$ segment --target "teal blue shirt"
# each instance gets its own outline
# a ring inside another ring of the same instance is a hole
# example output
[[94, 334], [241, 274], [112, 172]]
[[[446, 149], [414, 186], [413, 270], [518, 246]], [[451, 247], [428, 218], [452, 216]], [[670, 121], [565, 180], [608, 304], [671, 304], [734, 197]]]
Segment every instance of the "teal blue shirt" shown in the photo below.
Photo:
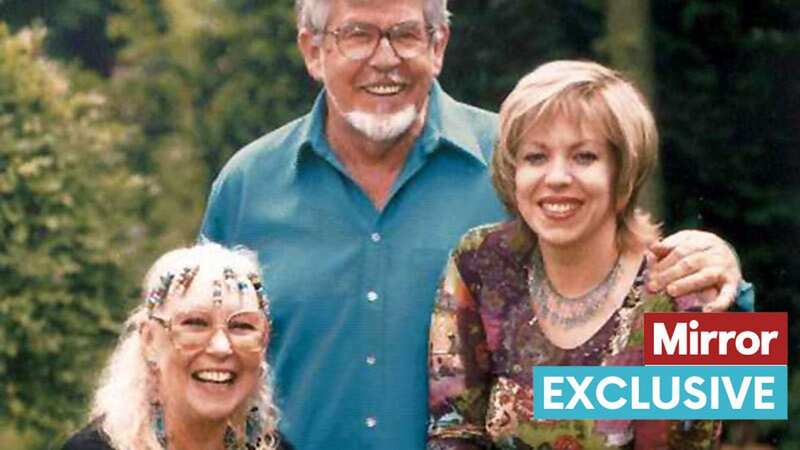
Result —
[[282, 412], [280, 429], [297, 450], [328, 449], [424, 449], [427, 423], [427, 353], [428, 329], [437, 282], [449, 252], [464, 232], [477, 225], [506, 218], [491, 185], [488, 165], [496, 131], [496, 115], [452, 100], [436, 83], [431, 89], [426, 122], [382, 211], [376, 209], [362, 190], [355, 184], [330, 148], [324, 133], [326, 108], [323, 91], [309, 114], [263, 137], [238, 152], [225, 167], [212, 187], [201, 234], [226, 245], [244, 245], [258, 252], [271, 305], [273, 325], [269, 354], [275, 382], [277, 403]]

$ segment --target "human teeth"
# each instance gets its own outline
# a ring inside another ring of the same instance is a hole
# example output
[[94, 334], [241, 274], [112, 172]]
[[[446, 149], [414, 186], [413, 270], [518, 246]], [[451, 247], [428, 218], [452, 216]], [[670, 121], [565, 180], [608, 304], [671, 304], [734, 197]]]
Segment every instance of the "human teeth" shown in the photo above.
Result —
[[556, 213], [564, 213], [576, 209], [577, 205], [570, 203], [543, 203], [543, 207], [546, 211]]
[[368, 86], [367, 88], [368, 92], [379, 95], [389, 95], [398, 93], [401, 89], [401, 85], [375, 85], [373, 86]]
[[233, 378], [233, 374], [229, 372], [217, 371], [201, 371], [194, 374], [195, 378], [201, 381], [206, 381], [210, 382], [223, 383], [231, 381]]

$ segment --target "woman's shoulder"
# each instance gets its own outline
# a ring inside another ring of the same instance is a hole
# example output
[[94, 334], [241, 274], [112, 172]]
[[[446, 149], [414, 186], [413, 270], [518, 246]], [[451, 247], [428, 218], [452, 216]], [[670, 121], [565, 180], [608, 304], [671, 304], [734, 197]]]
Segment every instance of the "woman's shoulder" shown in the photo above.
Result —
[[81, 430], [70, 436], [63, 446], [61, 450], [113, 450], [113, 447], [109, 443], [105, 435], [100, 429], [97, 423], [95, 422], [90, 424]]
[[487, 237], [488, 236], [497, 232], [507, 222], [499, 222], [495, 223], [488, 223], [471, 228], [462, 235], [455, 249], [456, 252], [474, 251], [479, 248]]
[[528, 254], [533, 247], [534, 243], [533, 237], [520, 220], [511, 220], [505, 222], [491, 223], [478, 226], [467, 231], [461, 238], [454, 251], [456, 255], [463, 253], [476, 252], [491, 254], [498, 254], [521, 255]]

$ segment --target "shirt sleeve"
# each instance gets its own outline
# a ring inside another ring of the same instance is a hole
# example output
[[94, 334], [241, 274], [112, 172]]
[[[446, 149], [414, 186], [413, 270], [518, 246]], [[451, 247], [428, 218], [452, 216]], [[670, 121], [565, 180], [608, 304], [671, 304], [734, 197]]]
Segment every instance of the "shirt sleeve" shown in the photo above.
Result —
[[755, 305], [755, 290], [753, 284], [743, 280], [741, 280], [738, 285], [738, 286], [733, 309], [744, 312], [753, 312]]
[[223, 225], [221, 219], [219, 196], [219, 180], [214, 182], [208, 197], [206, 207], [198, 235], [198, 242], [202, 242], [209, 241], [221, 243], [223, 240]]
[[440, 286], [437, 292], [430, 330], [428, 371], [429, 375], [429, 407], [430, 415], [428, 435], [428, 450], [467, 450], [490, 448], [489, 439], [485, 430], [485, 421], [490, 385], [490, 360], [486, 343], [486, 338], [477, 303], [472, 292], [462, 278], [457, 263], [456, 253], [450, 257]]

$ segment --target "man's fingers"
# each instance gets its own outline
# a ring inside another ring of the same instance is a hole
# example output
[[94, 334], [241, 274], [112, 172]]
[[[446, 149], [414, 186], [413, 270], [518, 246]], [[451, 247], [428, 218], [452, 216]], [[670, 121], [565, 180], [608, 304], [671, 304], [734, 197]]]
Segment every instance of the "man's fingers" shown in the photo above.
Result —
[[703, 311], [708, 312], [722, 312], [728, 310], [733, 303], [734, 303], [737, 290], [738, 282], [728, 280], [723, 285], [715, 300], [703, 306]]
[[654, 267], [657, 261], [657, 257], [653, 252], [648, 249], [644, 250], [644, 255], [646, 266], [651, 268]]
[[700, 292], [707, 288], [719, 289], [719, 293], [710, 304], [712, 309], [727, 309], [735, 297], [737, 284], [741, 276], [735, 256], [726, 243], [718, 237], [710, 233], [695, 231], [683, 231], [667, 237], [661, 241], [651, 245], [649, 249], [658, 260], [650, 266], [650, 278], [647, 288], [653, 291], [664, 289], [673, 297]]
[[669, 282], [665, 283], [667, 293], [674, 298], [692, 293], [700, 292], [708, 288], [718, 288], [721, 283], [721, 273], [714, 269], [704, 269], [693, 273], [673, 280]]
[[[690, 252], [686, 251], [686, 247], [678, 247], [676, 248], [672, 248], [669, 252], [664, 255], [659, 257], [659, 259], [655, 265], [652, 269], [657, 272], [661, 272], [673, 267], [681, 260], [686, 257], [687, 257]], [[658, 253], [654, 251], [654, 252], [658, 257]]]
[[650, 244], [649, 249], [658, 259], [660, 259], [668, 255], [669, 253], [674, 247], [666, 243], [662, 240]]
[[703, 311], [727, 311], [734, 302], [737, 290], [738, 280], [736, 277], [726, 276], [725, 273], [715, 269], [704, 269], [672, 282], [668, 284], [666, 289], [668, 294], [673, 297], [678, 297], [694, 293], [699, 293], [710, 289], [714, 290], [719, 289], [719, 292], [712, 301], [704, 305]]
[[676, 247], [688, 241], [694, 240], [694, 237], [704, 235], [708, 233], [697, 230], [682, 230], [677, 232], [663, 238], [660, 242], [671, 247]]
[[652, 290], [659, 290], [681, 279], [689, 276], [700, 270], [709, 266], [703, 253], [696, 253], [681, 257], [675, 256], [676, 261], [670, 263], [668, 260], [679, 253], [677, 248], [670, 256], [655, 265], [651, 270], [651, 281], [648, 287]]
[[660, 259], [657, 270], [670, 266], [689, 255], [697, 253], [702, 253], [720, 246], [726, 246], [725, 242], [713, 234], [694, 230], [684, 230], [671, 235], [651, 245], [650, 250]]

